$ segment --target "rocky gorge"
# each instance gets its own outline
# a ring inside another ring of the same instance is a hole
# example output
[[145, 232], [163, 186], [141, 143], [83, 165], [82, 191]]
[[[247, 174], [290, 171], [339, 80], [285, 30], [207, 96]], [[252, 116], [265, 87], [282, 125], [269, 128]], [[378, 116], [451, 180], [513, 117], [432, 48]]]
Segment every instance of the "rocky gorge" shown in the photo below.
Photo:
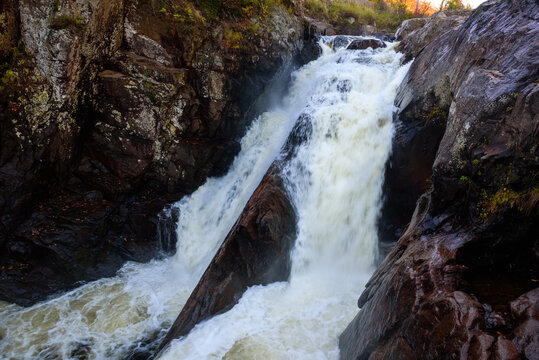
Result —
[[[256, 114], [267, 108], [273, 82], [282, 87], [295, 64], [304, 64], [319, 53], [311, 39], [333, 33], [330, 26], [304, 16], [301, 2], [282, 3], [271, 11], [240, 2], [112, 1], [6, 1], [0, 19], [0, 55], [4, 63], [0, 97], [0, 216], [0, 299], [29, 305], [84, 282], [112, 276], [127, 260], [146, 261], [175, 253], [178, 218], [184, 215], [173, 206], [164, 219], [162, 210], [199, 187], [209, 178], [225, 174], [240, 148], [239, 140]], [[396, 92], [393, 149], [386, 167], [382, 209], [377, 225], [382, 261], [357, 302], [361, 310], [339, 337], [340, 359], [536, 359], [539, 355], [537, 269], [538, 199], [538, 153], [539, 7], [533, 0], [489, 1], [477, 9], [439, 12], [428, 18], [407, 20], [396, 34], [408, 73]], [[148, 358], [178, 339], [184, 339], [197, 324], [233, 309], [248, 288], [292, 280], [292, 255], [302, 247], [300, 207], [282, 170], [313, 135], [312, 115], [302, 113], [275, 161], [261, 180], [215, 254], [165, 336], [143, 336], [154, 343], [150, 352], [134, 352], [133, 358]], [[334, 38], [332, 46], [342, 41], [349, 51], [383, 51], [389, 46], [381, 40]], [[352, 80], [330, 80], [327, 91], [336, 88], [340, 101], [348, 101]], [[334, 116], [324, 141], [340, 138]], [[345, 214], [347, 225], [360, 214]], [[78, 344], [71, 356], [87, 346]], [[366, 59], [360, 57], [350, 62], [363, 64]], [[375, 123], [386, 126], [382, 116]]]
[[[440, 13], [425, 21], [417, 29], [404, 34], [400, 47], [408, 59], [416, 57], [397, 93], [396, 104], [400, 109], [396, 116], [397, 128], [391, 164], [386, 173], [386, 200], [381, 222], [381, 233], [389, 237], [402, 232], [399, 240], [375, 272], [358, 301], [361, 311], [340, 337], [341, 358], [346, 359], [533, 359], [539, 357], [538, 288], [538, 158], [539, 115], [538, 111], [539, 47], [538, 4], [533, 1], [493, 1], [485, 3], [471, 13]], [[406, 219], [415, 206], [411, 220]]]

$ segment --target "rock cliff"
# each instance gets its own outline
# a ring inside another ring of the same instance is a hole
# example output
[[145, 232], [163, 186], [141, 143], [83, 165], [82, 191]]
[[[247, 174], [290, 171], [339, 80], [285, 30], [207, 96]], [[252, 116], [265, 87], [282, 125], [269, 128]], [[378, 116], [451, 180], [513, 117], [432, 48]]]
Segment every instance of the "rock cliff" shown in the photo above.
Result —
[[424, 26], [408, 34], [401, 45], [409, 57], [417, 56], [397, 94], [396, 104], [400, 109], [397, 118], [396, 153], [386, 178], [408, 175], [408, 183], [420, 184], [412, 189], [416, 193], [423, 185], [426, 191], [419, 199], [411, 220], [397, 243], [370, 280], [358, 303], [361, 310], [339, 339], [342, 359], [535, 359], [539, 357], [537, 280], [539, 275], [537, 250], [539, 215], [539, 140], [539, 88], [538, 5], [536, 1], [517, 0], [484, 3], [467, 18], [445, 16], [448, 26]]
[[223, 173], [239, 148], [237, 141], [247, 125], [254, 101], [281, 65], [292, 60], [302, 50], [304, 33], [301, 4], [283, 3], [271, 8], [257, 2], [246, 8], [238, 1], [209, 1], [194, 2], [135, 0], [94, 1], [80, 0], [10, 0], [2, 4], [0, 20], [0, 55], [2, 62], [0, 103], [0, 299], [29, 304], [59, 290], [72, 287], [75, 283], [111, 275], [127, 260], [147, 261], [158, 252], [158, 215], [164, 205], [197, 188], [207, 177]]
[[[410, 106], [406, 111], [401, 111], [395, 119], [397, 131], [393, 144], [393, 151], [386, 172], [384, 187], [384, 202], [379, 233], [383, 249], [389, 247], [400, 237], [403, 229], [409, 221], [420, 195], [430, 187], [430, 181], [432, 173], [432, 167], [440, 141], [444, 133], [447, 121], [448, 102], [447, 97], [441, 101], [446, 103], [440, 107], [439, 100], [426, 92], [418, 102], [423, 107], [420, 111]], [[471, 10], [453, 10], [435, 13], [431, 18], [424, 18], [412, 19], [405, 21], [395, 34], [401, 42], [398, 49], [405, 54], [404, 61], [408, 62], [415, 57], [431, 42], [447, 32], [456, 31], [471, 13]], [[416, 91], [414, 86], [407, 88], [401, 87], [398, 97], [407, 96], [409, 91]], [[433, 91], [439, 91], [437, 87]]]

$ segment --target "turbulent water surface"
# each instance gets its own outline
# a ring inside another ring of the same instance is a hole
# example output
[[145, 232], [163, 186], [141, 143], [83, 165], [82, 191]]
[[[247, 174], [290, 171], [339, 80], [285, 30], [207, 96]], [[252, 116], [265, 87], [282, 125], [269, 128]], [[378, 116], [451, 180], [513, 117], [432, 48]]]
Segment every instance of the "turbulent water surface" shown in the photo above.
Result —
[[294, 73], [288, 94], [281, 103], [255, 120], [242, 141], [242, 149], [226, 176], [209, 180], [194, 193], [177, 204], [179, 212], [177, 255], [147, 264], [129, 263], [115, 277], [90, 283], [53, 299], [25, 308], [10, 304], [0, 304], [0, 355], [8, 359], [36, 358], [43, 359], [89, 358], [94, 359], [123, 358], [150, 345], [144, 339], [159, 339], [177, 315], [219, 246], [272, 161], [276, 158], [298, 119], [299, 123], [294, 129], [303, 139], [290, 156], [281, 160], [281, 172], [298, 217], [298, 234], [292, 257], [293, 266], [290, 281], [250, 288], [234, 308], [199, 325], [185, 338], [176, 341], [161, 355], [162, 359], [323, 359], [338, 357], [337, 337], [357, 311], [356, 300], [371, 272], [377, 249], [376, 222], [379, 211], [384, 165], [390, 150], [393, 127], [391, 122], [395, 92], [407, 69], [399, 65], [400, 57], [391, 45], [385, 49], [354, 51], [331, 48], [332, 38], [321, 39], [322, 56]]

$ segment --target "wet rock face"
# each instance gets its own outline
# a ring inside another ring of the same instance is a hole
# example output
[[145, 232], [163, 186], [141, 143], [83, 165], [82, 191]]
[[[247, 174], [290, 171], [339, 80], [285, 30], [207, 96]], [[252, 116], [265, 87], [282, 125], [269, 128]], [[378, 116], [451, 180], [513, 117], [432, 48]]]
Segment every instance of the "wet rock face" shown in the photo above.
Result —
[[[534, 317], [535, 306], [531, 304], [537, 291], [538, 261], [536, 250], [539, 222], [537, 125], [539, 120], [537, 107], [539, 70], [536, 65], [537, 51], [532, 42], [539, 34], [537, 24], [538, 4], [533, 1], [487, 3], [479, 8], [459, 27], [444, 33], [424, 47], [417, 56], [397, 94], [396, 103], [399, 107], [395, 156], [403, 144], [425, 143], [425, 163], [431, 162], [432, 178], [425, 178], [427, 165], [415, 172], [413, 165], [419, 152], [413, 150], [397, 157], [388, 175], [401, 166], [407, 173], [403, 181], [420, 181], [428, 191], [419, 198], [411, 220], [393, 249], [370, 280], [358, 303], [362, 309], [340, 337], [341, 358], [346, 359], [414, 359], [421, 358], [534, 359], [538, 346], [537, 337], [530, 334], [538, 329]], [[422, 31], [430, 31], [426, 24], [416, 35], [419, 40]]]
[[13, 238], [8, 239], [5, 247], [8, 251], [2, 254], [2, 274], [7, 274], [0, 283], [0, 291], [6, 300], [10, 300], [22, 305], [29, 305], [42, 299], [44, 294], [67, 288], [80, 281], [90, 281], [113, 275], [127, 260], [148, 261], [159, 254], [170, 255], [175, 249], [172, 245], [176, 243], [175, 222], [176, 217], [173, 212], [163, 221], [160, 214], [163, 207], [172, 200], [154, 192], [132, 196], [121, 202], [107, 200], [100, 191], [91, 188], [82, 184], [71, 184], [34, 209], [32, 214], [14, 230]]
[[[441, 140], [445, 132], [451, 96], [448, 86], [448, 74], [440, 76], [433, 73], [438, 83], [422, 93], [413, 104], [403, 103], [408, 91], [415, 92], [415, 86], [421, 86], [420, 81], [408, 87], [400, 86], [397, 103], [402, 109], [395, 119], [396, 132], [393, 143], [393, 150], [386, 168], [383, 205], [379, 233], [383, 255], [387, 254], [387, 250], [400, 237], [414, 210], [417, 200], [431, 185], [432, 166]], [[429, 44], [442, 36], [454, 36], [460, 25], [471, 15], [471, 10], [452, 10], [435, 13], [431, 18], [410, 19], [404, 22], [395, 34], [401, 41], [398, 49], [405, 54], [405, 62], [415, 57]], [[432, 64], [432, 60], [422, 60]], [[417, 71], [417, 77], [422, 74]], [[454, 35], [443, 35], [447, 33]]]
[[[0, 90], [0, 275], [1, 299], [27, 304], [80, 281], [112, 275], [126, 260], [146, 260], [158, 252], [155, 221], [158, 212], [153, 205], [173, 201], [194, 190], [207, 178], [224, 172], [239, 149], [238, 141], [249, 122], [244, 116], [281, 64], [289, 61], [303, 46], [303, 21], [279, 7], [259, 20], [259, 36], [250, 36], [254, 28], [242, 33], [236, 27], [249, 25], [230, 20], [225, 13], [221, 19], [204, 18], [200, 9], [191, 9], [195, 18], [179, 21], [180, 14], [160, 10], [154, 2], [130, 0], [98, 1], [77, 0], [67, 2], [11, 0], [0, 7], [0, 52], [8, 48], [9, 75]], [[84, 225], [69, 217], [64, 221], [55, 216], [56, 209], [71, 208], [75, 204], [97, 218]], [[36, 229], [69, 227], [70, 236], [41, 238], [24, 227]], [[145, 210], [134, 202], [148, 205], [148, 233], [128, 224]], [[132, 238], [137, 246], [107, 246], [106, 240]], [[101, 250], [86, 253], [79, 262], [76, 249], [91, 249], [94, 245], [107, 253], [108, 260], [102, 261]], [[78, 195], [99, 192], [103, 202], [78, 201]], [[55, 263], [49, 269], [39, 257], [43, 252], [50, 254]], [[72, 272], [68, 260], [80, 268], [74, 276], [61, 277]]]
[[215, 315], [229, 310], [234, 306], [248, 287], [255, 285], [264, 285], [278, 281], [284, 281], [288, 279], [291, 267], [289, 255], [294, 243], [296, 232], [296, 222], [294, 210], [284, 190], [282, 181], [276, 171], [275, 167], [271, 167], [251, 197], [235, 225], [231, 230], [188, 300], [160, 346], [161, 350], [174, 339], [187, 335], [196, 324]]
[[[498, 357], [504, 359], [519, 359], [518, 343], [534, 344], [529, 330], [521, 331], [531, 325], [532, 318], [530, 313], [520, 317], [508, 309], [509, 299], [518, 297], [520, 291], [527, 292], [531, 286], [528, 271], [534, 267], [535, 255], [522, 260], [520, 269], [510, 270], [508, 263], [499, 262], [494, 266], [502, 269], [489, 268], [492, 277], [473, 282], [468, 279], [477, 258], [464, 261], [460, 258], [462, 253], [481, 236], [487, 237], [492, 234], [472, 234], [469, 228], [451, 232], [426, 228], [428, 215], [419, 211], [414, 216], [408, 232], [401, 239], [376, 272], [358, 301], [361, 311], [340, 337], [341, 358], [346, 359], [393, 359], [397, 358], [412, 359], [478, 358], [493, 359], [501, 352], [512, 355]], [[536, 227], [522, 232], [498, 251], [510, 252], [514, 243], [538, 231]], [[429, 198], [423, 197], [418, 205], [418, 209], [428, 210]], [[503, 280], [497, 277], [496, 272], [506, 274], [509, 279]], [[489, 293], [484, 291], [484, 287], [491, 287], [493, 291]], [[480, 259], [485, 259], [485, 254], [474, 254]], [[520, 283], [515, 289], [514, 282]]]

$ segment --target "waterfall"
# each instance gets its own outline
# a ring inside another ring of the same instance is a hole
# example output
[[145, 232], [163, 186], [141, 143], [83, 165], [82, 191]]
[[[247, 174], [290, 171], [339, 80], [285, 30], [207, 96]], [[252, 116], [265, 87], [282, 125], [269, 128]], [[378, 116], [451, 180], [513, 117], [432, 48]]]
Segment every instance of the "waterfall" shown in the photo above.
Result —
[[393, 129], [391, 122], [395, 92], [408, 67], [400, 65], [400, 56], [391, 45], [385, 49], [354, 51], [331, 48], [332, 38], [321, 39], [322, 55], [293, 74], [289, 92], [280, 103], [256, 119], [241, 141], [242, 148], [226, 176], [210, 179], [196, 191], [175, 205], [179, 217], [177, 253], [169, 258], [144, 264], [128, 263], [112, 278], [98, 280], [25, 309], [14, 304], [0, 303], [0, 355], [7, 359], [64, 359], [81, 358], [100, 359], [123, 358], [154, 346], [148, 340], [161, 338], [177, 315], [270, 164], [277, 158], [292, 129], [303, 129], [306, 139], [294, 149], [292, 157], [280, 159], [282, 176], [298, 216], [298, 238], [292, 255], [293, 271], [289, 282], [250, 288], [234, 308], [199, 325], [185, 338], [173, 342], [162, 359], [271, 359], [338, 358], [337, 337], [356, 312], [356, 300], [372, 270], [376, 248], [376, 221], [379, 211], [384, 164], [389, 154]]
[[299, 126], [295, 128], [306, 139], [294, 149], [292, 157], [282, 160], [281, 172], [298, 217], [298, 235], [292, 257], [292, 274], [288, 282], [250, 288], [233, 309], [198, 325], [184, 338], [174, 341], [160, 359], [317, 359], [338, 358], [338, 336], [356, 313], [357, 298], [373, 269], [377, 246], [377, 220], [379, 213], [384, 166], [390, 151], [393, 128], [392, 117], [395, 92], [408, 67], [400, 67], [400, 57], [393, 48], [358, 51], [349, 51], [342, 48], [334, 50], [328, 46], [332, 39], [327, 38], [321, 43], [323, 55], [297, 72], [289, 96], [292, 100], [307, 91], [311, 94], [303, 109]]

